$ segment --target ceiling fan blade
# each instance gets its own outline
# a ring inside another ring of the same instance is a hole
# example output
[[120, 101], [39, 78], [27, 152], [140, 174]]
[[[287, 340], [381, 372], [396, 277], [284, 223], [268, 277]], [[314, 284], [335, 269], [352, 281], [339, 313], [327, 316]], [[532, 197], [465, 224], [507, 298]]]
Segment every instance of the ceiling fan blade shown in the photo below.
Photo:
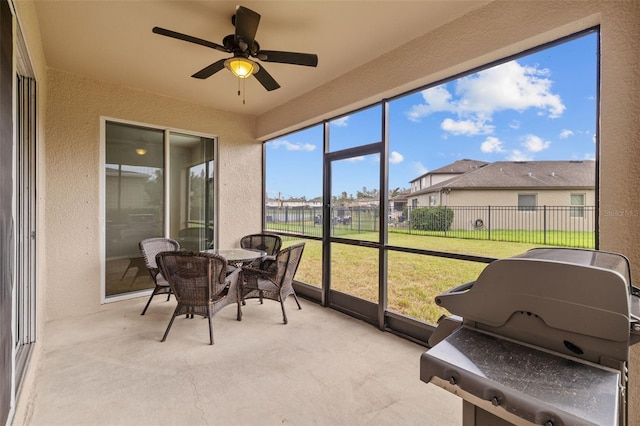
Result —
[[237, 45], [241, 41], [247, 44], [248, 49], [252, 47], [255, 37], [261, 16], [261, 15], [249, 9], [242, 6], [237, 6], [235, 17], [235, 40]]
[[260, 66], [258, 71], [252, 75], [256, 76], [255, 77], [263, 86], [267, 91], [271, 91], [280, 88], [280, 86], [270, 74], [266, 71], [264, 67]]
[[279, 51], [261, 50], [256, 53], [255, 56], [262, 61], [269, 62], [283, 63], [297, 65], [316, 67], [318, 62], [318, 56], [315, 54], [300, 53]]
[[184, 34], [170, 30], [159, 27], [154, 27], [152, 31], [154, 33], [170, 37], [189, 42], [212, 48], [222, 52], [229, 53], [230, 51], [225, 47], [215, 43], [195, 37]]
[[206, 67], [192, 75], [192, 77], [200, 79], [205, 79], [216, 73], [224, 68], [224, 63], [227, 59], [221, 59]]

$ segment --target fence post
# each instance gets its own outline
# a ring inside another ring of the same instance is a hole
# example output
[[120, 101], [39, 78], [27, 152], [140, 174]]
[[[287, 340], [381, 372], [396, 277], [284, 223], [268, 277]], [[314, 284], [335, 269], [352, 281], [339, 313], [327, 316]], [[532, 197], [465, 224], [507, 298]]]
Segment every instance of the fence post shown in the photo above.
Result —
[[[350, 218], [349, 229], [352, 230], [353, 230], [353, 224], [354, 214], [353, 210], [354, 208], [355, 207], [351, 206], [349, 208], [349, 216], [351, 219]], [[359, 217], [358, 215], [358, 219], [359, 221]]]
[[491, 223], [492, 225], [491, 218], [491, 207], [492, 206], [488, 205], [488, 223], [487, 227], [488, 233], [488, 240], [491, 240]]
[[543, 208], [543, 243], [544, 245], [548, 244], [546, 243], [547, 239], [546, 240], [547, 232], [547, 212], [546, 205], [544, 205]]
[[376, 229], [378, 221], [376, 217], [377, 217], [377, 212], [375, 208], [373, 207], [372, 206], [373, 216], [373, 231], [376, 231]]
[[289, 231], [289, 221], [288, 219], [289, 213], [288, 209], [290, 208], [287, 206], [285, 206], [285, 226], [287, 231]]

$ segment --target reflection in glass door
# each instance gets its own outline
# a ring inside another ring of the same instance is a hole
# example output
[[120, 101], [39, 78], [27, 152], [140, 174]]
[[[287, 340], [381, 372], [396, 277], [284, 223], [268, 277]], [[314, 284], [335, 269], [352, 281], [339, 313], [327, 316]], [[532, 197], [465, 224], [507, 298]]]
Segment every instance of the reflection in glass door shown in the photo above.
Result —
[[106, 258], [105, 297], [152, 288], [153, 284], [138, 248], [138, 243], [143, 239], [163, 236], [164, 164], [164, 131], [157, 129], [152, 129], [118, 123], [106, 122], [105, 205], [105, 252]]
[[170, 155], [171, 171], [169, 179], [170, 183], [170, 236], [178, 241], [183, 249], [196, 251], [214, 247], [214, 167], [213, 140], [197, 136], [172, 133], [170, 137]]
[[105, 298], [147, 290], [154, 286], [138, 247], [140, 241], [147, 238], [168, 236], [179, 241], [183, 249], [198, 250], [214, 246], [214, 139], [204, 137], [175, 133], [166, 130], [150, 128], [115, 122], [105, 122], [106, 165], [104, 173], [105, 197]]
[[[377, 152], [331, 161], [331, 174], [330, 247], [331, 255], [330, 266], [331, 272], [330, 276], [331, 290], [378, 304], [380, 221], [380, 156]], [[334, 294], [331, 298], [332, 303], [339, 303], [340, 296]]]

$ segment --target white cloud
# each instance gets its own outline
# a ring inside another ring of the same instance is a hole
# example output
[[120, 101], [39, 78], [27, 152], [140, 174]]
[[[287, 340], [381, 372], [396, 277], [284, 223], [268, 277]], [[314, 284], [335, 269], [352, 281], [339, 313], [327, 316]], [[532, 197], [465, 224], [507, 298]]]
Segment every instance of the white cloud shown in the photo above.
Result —
[[268, 143], [269, 147], [274, 148], [272, 149], [277, 149], [282, 146], [289, 151], [313, 151], [316, 149], [316, 145], [305, 143], [293, 143], [289, 141], [285, 140], [276, 140]]
[[352, 157], [345, 159], [345, 161], [350, 162], [357, 162], [365, 160], [365, 157], [363, 156], [359, 156], [357, 157]]
[[415, 162], [413, 162], [413, 166], [416, 172], [417, 177], [418, 176], [422, 176], [422, 175], [427, 173], [428, 171], [428, 169], [419, 161]]
[[493, 132], [495, 126], [485, 124], [483, 121], [461, 120], [457, 121], [447, 117], [441, 124], [442, 129], [456, 135], [469, 135], [469, 136], [481, 134], [488, 134]]
[[506, 158], [510, 161], [530, 161], [534, 159], [530, 156], [518, 150], [513, 150], [512, 153]]
[[539, 152], [546, 149], [551, 145], [551, 141], [545, 141], [541, 138], [537, 136], [533, 135], [525, 135], [525, 140], [522, 144], [528, 151], [533, 152]]
[[510, 128], [515, 130], [519, 129], [521, 124], [519, 120], [513, 120], [509, 125]]
[[509, 109], [523, 111], [529, 108], [537, 108], [546, 112], [550, 118], [558, 118], [564, 111], [565, 107], [559, 95], [551, 93], [552, 80], [548, 80], [549, 70], [530, 66], [524, 67], [515, 61], [511, 61], [460, 79], [456, 85], [456, 94], [460, 96], [462, 100], [459, 104], [459, 110], [473, 113], [490, 115], [497, 111]]
[[398, 164], [404, 161], [404, 156], [401, 154], [395, 151], [392, 151], [390, 154], [389, 160], [390, 164]]
[[481, 151], [485, 153], [504, 152], [503, 144], [498, 138], [490, 136], [485, 141], [481, 143]]
[[[514, 60], [460, 79], [455, 82], [455, 98], [445, 85], [434, 87], [421, 92], [424, 102], [417, 105], [413, 105], [407, 113], [409, 120], [418, 121], [423, 117], [436, 112], [450, 112], [457, 115], [463, 121], [470, 120], [477, 123], [483, 123], [491, 120], [494, 113], [504, 110], [514, 110], [522, 112], [530, 108], [538, 109], [540, 114], [555, 118], [560, 117], [566, 108], [559, 96], [551, 91], [552, 81], [548, 78], [549, 70], [531, 66], [523, 66]], [[519, 122], [512, 122], [511, 127], [519, 126]]]
[[562, 139], [568, 138], [570, 136], [574, 135], [574, 132], [570, 130], [566, 129], [563, 129], [560, 133], [559, 137]]
[[455, 112], [456, 106], [451, 101], [452, 96], [445, 86], [435, 86], [421, 92], [424, 102], [424, 103], [412, 106], [407, 114], [410, 121], [418, 121], [423, 117], [435, 112], [439, 112], [446, 111]]
[[336, 126], [339, 127], [344, 127], [348, 126], [348, 121], [350, 116], [347, 115], [347, 116], [342, 117], [331, 121], [331, 124]]

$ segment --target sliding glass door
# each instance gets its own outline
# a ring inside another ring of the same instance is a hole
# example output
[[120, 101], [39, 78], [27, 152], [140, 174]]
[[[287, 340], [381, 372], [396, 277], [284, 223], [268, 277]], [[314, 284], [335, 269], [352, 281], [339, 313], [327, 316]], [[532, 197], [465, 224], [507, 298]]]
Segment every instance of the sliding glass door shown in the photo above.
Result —
[[169, 187], [170, 237], [179, 241], [182, 248], [189, 250], [200, 250], [213, 247], [214, 235], [214, 171], [213, 140], [192, 135], [172, 133], [169, 135], [170, 151], [170, 168]]
[[138, 243], [143, 239], [155, 237], [168, 237], [178, 240], [184, 249], [199, 250], [214, 246], [215, 212], [214, 158], [215, 142], [212, 138], [117, 122], [107, 121], [105, 125], [105, 254], [104, 297], [109, 298], [147, 290], [154, 286], [140, 253]]

